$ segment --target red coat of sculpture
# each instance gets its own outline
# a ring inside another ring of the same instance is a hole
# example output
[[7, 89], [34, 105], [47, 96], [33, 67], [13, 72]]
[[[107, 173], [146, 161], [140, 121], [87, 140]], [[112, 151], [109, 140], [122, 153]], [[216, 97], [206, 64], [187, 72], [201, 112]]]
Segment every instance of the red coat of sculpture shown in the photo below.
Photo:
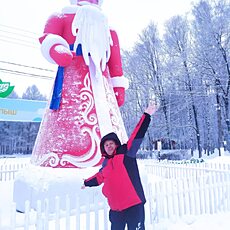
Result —
[[[127, 136], [120, 113], [119, 107], [124, 103], [124, 95], [115, 95], [116, 90], [125, 87], [120, 55], [120, 49], [117, 35], [114, 30], [110, 30], [112, 41], [110, 48], [110, 57], [104, 70], [99, 78], [92, 74], [94, 70], [90, 70], [90, 66], [86, 64], [82, 55], [76, 55], [75, 51], [72, 52], [73, 56], [70, 63], [64, 69], [63, 82], [60, 105], [59, 109], [53, 110], [48, 107], [45, 112], [36, 141], [31, 160], [32, 164], [50, 167], [85, 167], [94, 166], [100, 163], [101, 155], [99, 146], [100, 138], [110, 132], [116, 132], [122, 142], [127, 142]], [[60, 44], [67, 48], [75, 42], [76, 38], [72, 33], [72, 23], [78, 6], [73, 6], [69, 8], [63, 9], [63, 13], [54, 15], [49, 18], [45, 26], [44, 34], [40, 39], [44, 55], [48, 61], [55, 63], [49, 53], [54, 45]]]

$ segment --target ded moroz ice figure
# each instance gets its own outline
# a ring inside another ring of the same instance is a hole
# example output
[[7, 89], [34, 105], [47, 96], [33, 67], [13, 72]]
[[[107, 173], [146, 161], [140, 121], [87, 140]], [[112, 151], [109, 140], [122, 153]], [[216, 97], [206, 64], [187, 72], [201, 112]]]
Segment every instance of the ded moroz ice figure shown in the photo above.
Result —
[[84, 204], [86, 197], [80, 191], [83, 174], [87, 174], [88, 167], [100, 165], [102, 161], [100, 149], [100, 140], [102, 136], [112, 132], [116, 133], [123, 144], [127, 141], [127, 136], [121, 116], [119, 108], [124, 104], [125, 90], [128, 86], [128, 80], [123, 76], [118, 37], [115, 31], [109, 28], [107, 20], [100, 7], [102, 0], [89, 0], [85, 1], [75, 0], [72, 5], [64, 8], [60, 14], [53, 14], [46, 23], [43, 35], [40, 39], [42, 53], [49, 62], [59, 65], [52, 93], [39, 130], [31, 158], [31, 164], [17, 174], [14, 183], [14, 191], [13, 198], [18, 211], [25, 212], [25, 202], [29, 200], [32, 208], [36, 208], [36, 203], [39, 199], [43, 203], [49, 198], [49, 212], [55, 212], [55, 197], [60, 197], [60, 207], [65, 208], [65, 200], [67, 193], [71, 201], [71, 208], [75, 208], [77, 193], [80, 201]]
[[128, 81], [123, 75], [118, 37], [115, 31], [109, 28], [107, 19], [100, 7], [103, 1], [99, 0], [90, 0], [84, 1], [78, 0], [72, 1], [72, 5], [64, 8], [60, 14], [55, 14], [50, 17], [45, 25], [44, 34], [40, 39], [42, 54], [49, 62], [59, 65], [49, 105], [44, 115], [35, 144], [31, 159], [32, 164], [42, 166], [63, 168], [74, 167], [87, 167], [96, 165], [101, 162], [100, 143], [100, 138], [110, 132], [115, 132], [122, 142], [127, 142], [127, 137], [123, 122], [120, 113], [119, 107], [123, 105], [125, 96], [125, 91], [128, 87]]

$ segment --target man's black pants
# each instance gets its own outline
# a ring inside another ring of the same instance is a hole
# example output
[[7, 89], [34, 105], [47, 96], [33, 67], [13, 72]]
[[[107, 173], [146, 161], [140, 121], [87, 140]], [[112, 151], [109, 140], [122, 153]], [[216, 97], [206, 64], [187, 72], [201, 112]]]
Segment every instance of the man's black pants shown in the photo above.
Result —
[[145, 218], [144, 204], [140, 204], [131, 207], [122, 211], [116, 211], [110, 210], [109, 215], [109, 219], [111, 223], [111, 230], [124, 230], [127, 223], [128, 229], [129, 230], [144, 230], [145, 228], [144, 224]]

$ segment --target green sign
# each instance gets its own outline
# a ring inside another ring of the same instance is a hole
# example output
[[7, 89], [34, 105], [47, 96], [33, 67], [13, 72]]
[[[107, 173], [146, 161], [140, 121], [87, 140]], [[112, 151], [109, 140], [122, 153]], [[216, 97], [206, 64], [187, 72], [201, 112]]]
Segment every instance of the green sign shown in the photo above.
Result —
[[2, 82], [1, 78], [0, 81], [0, 98], [5, 98], [9, 96], [12, 92], [14, 88], [14, 86], [10, 86], [10, 82]]

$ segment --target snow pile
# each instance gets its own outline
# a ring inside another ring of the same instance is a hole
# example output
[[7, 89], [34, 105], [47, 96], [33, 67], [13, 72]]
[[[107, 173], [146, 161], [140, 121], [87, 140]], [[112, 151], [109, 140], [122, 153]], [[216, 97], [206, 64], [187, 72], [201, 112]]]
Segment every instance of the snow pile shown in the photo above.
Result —
[[[56, 183], [69, 183], [73, 182], [74, 184], [79, 186], [78, 188], [80, 188], [83, 183], [83, 179], [88, 177], [92, 175], [98, 171], [99, 169], [98, 167], [82, 169], [74, 168], [60, 168], [42, 167], [29, 164], [28, 166], [17, 173], [16, 176], [15, 180], [23, 181], [29, 185], [32, 188], [37, 191], [39, 191], [44, 192], [49, 190], [50, 186]], [[78, 190], [77, 187], [76, 186], [76, 190]], [[78, 182], [77, 184], [75, 183]]]
[[[85, 204], [92, 201], [87, 199], [91, 198], [93, 200], [96, 195], [99, 200], [105, 200], [101, 192], [101, 186], [91, 189], [87, 190], [82, 190], [81, 187], [83, 184], [83, 180], [91, 176], [99, 170], [99, 167], [95, 167], [82, 169], [76, 168], [56, 168], [35, 166], [30, 164], [28, 166], [18, 172], [15, 179], [14, 183], [13, 194], [13, 200], [16, 204], [16, 209], [21, 212], [25, 212], [25, 202], [29, 200], [32, 208], [36, 210], [37, 206], [37, 201], [40, 200], [44, 203], [44, 200], [47, 199], [50, 201], [49, 208], [50, 213], [53, 213], [55, 210], [55, 198], [58, 197], [60, 198], [60, 207], [64, 209], [66, 204], [65, 202], [67, 194], [69, 196], [71, 207], [71, 209], [75, 207], [77, 196], [79, 199], [81, 204]], [[45, 206], [41, 207], [44, 208]]]

